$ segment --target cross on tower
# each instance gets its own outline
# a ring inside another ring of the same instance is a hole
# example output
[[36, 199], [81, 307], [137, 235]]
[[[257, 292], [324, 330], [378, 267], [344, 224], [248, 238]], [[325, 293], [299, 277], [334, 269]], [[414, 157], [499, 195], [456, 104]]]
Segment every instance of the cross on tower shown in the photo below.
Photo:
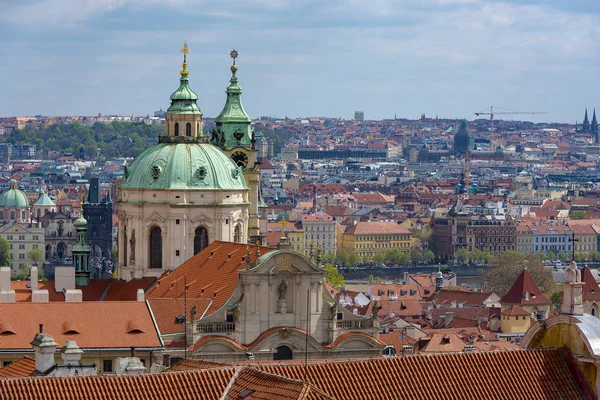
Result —
[[575, 261], [575, 242], [579, 242], [579, 238], [575, 238], [575, 234], [572, 230], [572, 238], [570, 239], [569, 240], [570, 243], [572, 243], [572, 261]]
[[230, 56], [233, 60], [233, 65], [235, 65], [235, 61], [238, 56], [238, 53], [236, 49], [235, 48], [230, 52]]

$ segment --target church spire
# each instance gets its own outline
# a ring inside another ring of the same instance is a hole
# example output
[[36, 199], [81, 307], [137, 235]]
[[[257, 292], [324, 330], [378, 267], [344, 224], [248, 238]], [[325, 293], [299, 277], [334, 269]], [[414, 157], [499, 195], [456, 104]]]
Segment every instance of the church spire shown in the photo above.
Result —
[[584, 119], [582, 125], [582, 132], [586, 133], [590, 132], [590, 126], [588, 116], [588, 112], [586, 107], [585, 112], [585, 114]]
[[238, 83], [238, 79], [236, 75], [238, 68], [236, 61], [238, 54], [237, 50], [233, 49], [229, 54], [232, 59], [230, 84], [226, 90], [227, 98], [223, 109], [219, 115], [215, 118], [216, 130], [213, 140], [213, 144], [228, 148], [237, 147], [252, 147], [252, 119], [248, 116], [243, 107], [241, 99], [242, 90]]
[[87, 222], [83, 215], [83, 205], [81, 202], [80, 209], [80, 216], [74, 223], [76, 231], [76, 243], [73, 245], [72, 250], [73, 265], [75, 270], [75, 277], [77, 285], [82, 286], [88, 286], [90, 279], [90, 264], [89, 266], [91, 249], [85, 240], [87, 229]]
[[599, 131], [598, 126], [598, 122], [596, 116], [595, 109], [594, 107], [593, 114], [591, 124], [591, 128], [590, 128], [593, 138], [593, 139], [597, 144], [600, 138], [598, 137]]

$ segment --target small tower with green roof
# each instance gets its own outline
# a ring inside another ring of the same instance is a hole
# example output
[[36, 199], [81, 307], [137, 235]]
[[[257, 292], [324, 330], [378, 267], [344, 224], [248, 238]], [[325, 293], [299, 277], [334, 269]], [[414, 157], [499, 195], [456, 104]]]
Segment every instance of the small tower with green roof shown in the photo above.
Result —
[[197, 104], [198, 96], [189, 86], [189, 82], [187, 66], [187, 54], [190, 50], [185, 42], [181, 50], [184, 55], [184, 59], [180, 73], [180, 84], [177, 90], [170, 95], [171, 104], [165, 113], [166, 125], [166, 134], [159, 138], [160, 143], [195, 142], [202, 138], [203, 122], [203, 115]]
[[443, 279], [443, 274], [441, 271], [441, 269], [438, 269], [436, 276], [435, 284], [436, 283], [435, 293], [439, 293], [443, 287], [443, 283], [444, 277]]
[[90, 274], [91, 272], [89, 263], [90, 259], [91, 248], [85, 241], [87, 226], [87, 222], [81, 213], [80, 216], [74, 223], [76, 230], [76, 242], [73, 246], [72, 250], [73, 264], [75, 270], [76, 284], [80, 286], [87, 286], [90, 281]]

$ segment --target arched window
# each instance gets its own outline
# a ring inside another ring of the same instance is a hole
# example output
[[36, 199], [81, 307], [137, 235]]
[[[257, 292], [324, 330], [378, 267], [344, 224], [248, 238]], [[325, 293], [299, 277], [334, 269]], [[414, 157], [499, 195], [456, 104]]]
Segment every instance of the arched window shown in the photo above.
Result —
[[241, 228], [239, 224], [235, 226], [234, 231], [234, 242], [237, 243], [241, 243]]
[[207, 231], [204, 227], [199, 227], [195, 229], [194, 244], [194, 255], [198, 253], [208, 246], [208, 236]]
[[191, 128], [191, 123], [187, 123], [186, 126], [186, 136], [191, 136], [192, 126]]
[[175, 123], [175, 129], [174, 136], [179, 136], [179, 123]]
[[123, 266], [127, 266], [128, 256], [128, 245], [127, 230], [127, 226], [124, 226], [123, 233]]
[[197, 122], [196, 133], [196, 135], [197, 137], [200, 133], [200, 129], [199, 122]]
[[279, 347], [276, 350], [276, 352], [273, 357], [274, 360], [292, 360], [293, 358], [293, 354], [291, 349], [287, 346], [284, 345]]
[[150, 232], [149, 243], [150, 259], [149, 268], [162, 269], [162, 233], [160, 227], [153, 227]]

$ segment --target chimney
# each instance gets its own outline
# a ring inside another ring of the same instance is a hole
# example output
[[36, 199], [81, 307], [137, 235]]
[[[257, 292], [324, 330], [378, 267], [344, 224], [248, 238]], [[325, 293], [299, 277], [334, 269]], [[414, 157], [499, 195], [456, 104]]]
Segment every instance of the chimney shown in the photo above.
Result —
[[145, 298], [144, 290], [140, 288], [137, 291], [137, 300], [138, 302], [142, 302], [146, 299]]
[[0, 303], [4, 302], [5, 303], [12, 303], [16, 302], [16, 295], [14, 291], [10, 289], [10, 283], [11, 271], [10, 267], [0, 267]]
[[79, 365], [81, 361], [81, 354], [84, 352], [77, 346], [76, 341], [66, 341], [61, 351], [61, 355], [64, 365]]
[[37, 266], [30, 267], [30, 282], [31, 290], [32, 294], [31, 301], [35, 303], [49, 303], [49, 295], [48, 290], [44, 289], [40, 290], [38, 282], [38, 270]]
[[530, 292], [526, 291], [524, 293], [524, 300], [528, 301], [530, 297], [529, 293]]
[[444, 327], [447, 328], [449, 327], [453, 319], [453, 313], [451, 312], [448, 312], [444, 313]]
[[58, 345], [53, 340], [52, 336], [43, 332], [43, 324], [39, 324], [39, 333], [36, 334], [31, 344], [35, 353], [35, 359], [36, 371], [43, 374], [54, 366], [54, 354]]
[[170, 366], [171, 356], [170, 354], [163, 354], [163, 364], [165, 367], [169, 367]]

